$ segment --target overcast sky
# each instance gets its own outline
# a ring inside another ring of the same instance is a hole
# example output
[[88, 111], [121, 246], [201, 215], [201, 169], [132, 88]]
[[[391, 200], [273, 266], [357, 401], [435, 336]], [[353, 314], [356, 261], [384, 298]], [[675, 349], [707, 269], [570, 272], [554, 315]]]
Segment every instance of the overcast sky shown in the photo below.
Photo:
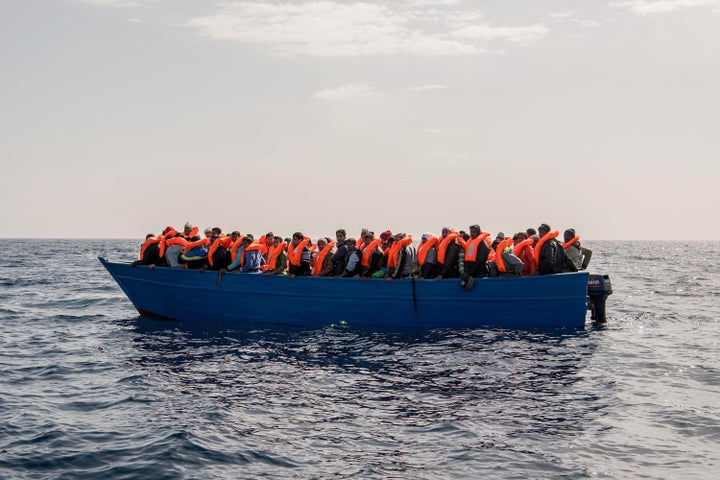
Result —
[[366, 1], [0, 0], [0, 158], [2, 162], [0, 237], [135, 238], [186, 223], [257, 233], [331, 235], [342, 226], [354, 237], [361, 228], [439, 234], [443, 225], [463, 229], [477, 222], [485, 231], [512, 233], [544, 222], [559, 230], [574, 226], [582, 239], [719, 239], [720, 231], [720, 0], [511, 1], [431, 0]]

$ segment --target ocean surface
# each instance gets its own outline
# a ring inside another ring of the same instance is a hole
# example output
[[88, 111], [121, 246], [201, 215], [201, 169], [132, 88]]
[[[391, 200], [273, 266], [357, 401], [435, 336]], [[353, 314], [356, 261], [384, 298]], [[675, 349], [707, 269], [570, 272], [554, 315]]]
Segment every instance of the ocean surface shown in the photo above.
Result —
[[135, 258], [139, 240], [3, 240], [5, 256], [0, 268], [0, 479], [78, 479], [395, 478], [402, 479], [623, 478], [714, 479], [720, 466], [720, 242], [586, 242], [595, 251], [589, 271], [610, 274], [615, 293], [608, 300], [608, 326], [556, 331], [471, 330], [387, 331], [332, 325], [319, 329], [201, 325], [141, 318], [97, 260], [98, 254], [115, 261]]

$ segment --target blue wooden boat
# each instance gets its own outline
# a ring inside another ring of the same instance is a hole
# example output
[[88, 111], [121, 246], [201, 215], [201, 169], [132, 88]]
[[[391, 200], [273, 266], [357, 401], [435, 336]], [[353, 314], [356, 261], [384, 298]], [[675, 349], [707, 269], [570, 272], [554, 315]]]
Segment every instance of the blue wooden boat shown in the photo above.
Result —
[[141, 315], [186, 321], [239, 323], [266, 323], [314, 327], [344, 322], [348, 325], [421, 328], [458, 328], [493, 327], [526, 329], [567, 328], [581, 328], [585, 326], [588, 306], [588, 274], [584, 272], [513, 278], [478, 278], [471, 289], [461, 288], [459, 279], [429, 280], [397, 280], [390, 282], [380, 279], [297, 277], [227, 273], [221, 276], [218, 272], [138, 266], [131, 267], [129, 263], [116, 263], [98, 257]]

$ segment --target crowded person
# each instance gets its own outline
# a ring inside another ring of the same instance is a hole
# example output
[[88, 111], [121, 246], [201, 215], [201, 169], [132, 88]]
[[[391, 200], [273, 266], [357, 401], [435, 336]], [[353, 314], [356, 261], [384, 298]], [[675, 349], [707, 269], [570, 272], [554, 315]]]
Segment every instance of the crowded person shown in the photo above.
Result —
[[464, 266], [466, 274], [474, 278], [483, 277], [487, 277], [489, 274], [487, 266], [488, 257], [491, 250], [489, 243], [489, 238], [490, 234], [486, 232], [482, 232], [479, 225], [475, 224], [469, 227], [470, 236], [469, 240], [465, 242]]
[[[580, 237], [576, 235], [575, 229], [571, 228], [564, 231], [564, 241], [563, 246], [566, 255], [578, 270], [586, 270], [592, 256], [592, 250], [589, 249], [582, 246], [580, 242]], [[564, 271], [569, 271], [571, 270], [564, 269]]]

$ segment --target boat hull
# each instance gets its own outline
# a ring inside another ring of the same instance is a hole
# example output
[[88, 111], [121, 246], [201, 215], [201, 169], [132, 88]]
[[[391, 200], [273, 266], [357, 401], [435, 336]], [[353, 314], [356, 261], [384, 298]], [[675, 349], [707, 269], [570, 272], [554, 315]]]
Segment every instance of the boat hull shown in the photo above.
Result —
[[269, 323], [313, 327], [345, 322], [350, 325], [420, 328], [462, 328], [489, 327], [514, 328], [583, 328], [586, 322], [588, 273], [583, 272], [541, 276], [506, 278], [477, 278], [471, 290], [461, 289], [459, 279], [431, 280], [397, 280], [390, 282], [380, 279], [300, 277], [293, 279], [283, 276], [241, 274], [166, 268], [152, 268], [108, 261], [98, 257], [138, 311], [144, 315], [186, 321], [242, 323]]

